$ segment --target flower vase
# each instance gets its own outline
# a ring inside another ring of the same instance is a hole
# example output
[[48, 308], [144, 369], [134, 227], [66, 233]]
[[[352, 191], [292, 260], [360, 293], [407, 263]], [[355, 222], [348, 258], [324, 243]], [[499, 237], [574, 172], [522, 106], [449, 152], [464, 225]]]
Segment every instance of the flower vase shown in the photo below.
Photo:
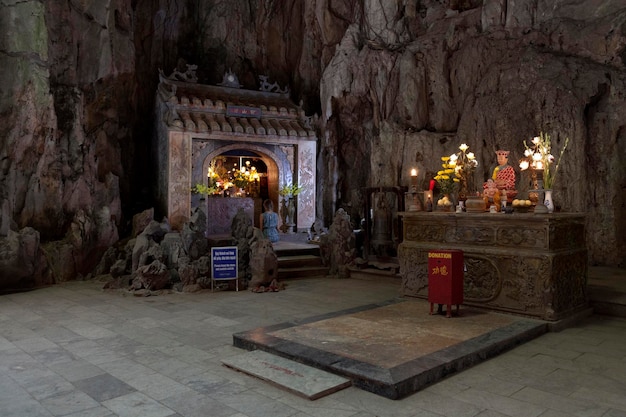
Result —
[[555, 208], [554, 203], [552, 197], [552, 190], [550, 189], [545, 189], [544, 191], [545, 195], [544, 200], [544, 204], [547, 208], [548, 209], [548, 213], [553, 213]]
[[280, 229], [283, 233], [286, 233], [288, 228], [287, 224], [288, 220], [288, 216], [287, 199], [283, 198], [281, 202], [280, 213], [281, 218], [282, 222]]
[[293, 233], [293, 229], [295, 225], [295, 203], [294, 198], [290, 198], [288, 199], [287, 208], [287, 219], [288, 233]]
[[460, 185], [461, 183], [460, 189], [458, 193], [458, 201], [462, 201], [465, 202], [468, 198], [469, 194], [467, 186], [467, 180], [463, 179], [461, 179]]

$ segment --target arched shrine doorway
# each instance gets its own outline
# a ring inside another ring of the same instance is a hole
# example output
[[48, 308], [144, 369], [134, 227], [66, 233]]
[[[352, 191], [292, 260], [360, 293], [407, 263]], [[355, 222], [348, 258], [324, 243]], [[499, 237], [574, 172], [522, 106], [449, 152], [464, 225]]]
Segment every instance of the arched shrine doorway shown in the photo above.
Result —
[[[246, 144], [245, 148], [238, 144], [230, 144], [218, 148], [211, 152], [205, 154], [201, 153], [193, 158], [201, 162], [198, 172], [194, 169], [194, 178], [208, 186], [215, 187], [218, 183], [218, 191], [204, 200], [202, 195], [192, 194], [192, 207], [206, 205], [206, 210], [210, 215], [207, 234], [226, 234], [230, 229], [230, 220], [239, 207], [244, 208], [253, 220], [254, 225], [258, 228], [259, 216], [262, 211], [262, 203], [266, 198], [272, 201], [277, 212], [280, 205], [280, 199], [279, 192], [281, 185], [292, 181], [292, 174], [288, 171], [290, 165], [284, 155], [279, 155], [263, 146], [256, 144]], [[233, 182], [233, 177], [241, 175], [242, 167], [251, 178], [245, 188], [239, 188]], [[257, 179], [253, 178], [254, 173], [258, 174]], [[230, 187], [223, 182], [230, 182]]]

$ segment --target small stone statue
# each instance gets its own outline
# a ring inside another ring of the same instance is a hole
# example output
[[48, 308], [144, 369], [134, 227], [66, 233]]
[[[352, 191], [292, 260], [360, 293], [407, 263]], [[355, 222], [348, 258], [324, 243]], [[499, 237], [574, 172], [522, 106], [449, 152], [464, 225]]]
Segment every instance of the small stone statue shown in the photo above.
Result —
[[325, 266], [329, 266], [329, 275], [335, 275], [341, 278], [348, 277], [349, 275], [348, 265], [353, 264], [356, 257], [356, 245], [355, 238], [349, 216], [343, 209], [339, 209], [335, 214], [333, 221], [329, 229], [328, 234], [323, 235], [320, 241], [320, 253]]

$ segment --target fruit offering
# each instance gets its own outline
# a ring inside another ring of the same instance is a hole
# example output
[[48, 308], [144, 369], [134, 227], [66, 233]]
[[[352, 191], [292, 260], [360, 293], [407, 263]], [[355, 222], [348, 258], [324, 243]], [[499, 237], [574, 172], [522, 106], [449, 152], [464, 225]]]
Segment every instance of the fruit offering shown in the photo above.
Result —
[[446, 196], [445, 195], [440, 199], [438, 200], [437, 205], [440, 206], [450, 206], [452, 205], [452, 201]]
[[532, 203], [530, 200], [516, 199], [512, 201], [512, 206], [515, 207], [529, 207], [533, 204]]

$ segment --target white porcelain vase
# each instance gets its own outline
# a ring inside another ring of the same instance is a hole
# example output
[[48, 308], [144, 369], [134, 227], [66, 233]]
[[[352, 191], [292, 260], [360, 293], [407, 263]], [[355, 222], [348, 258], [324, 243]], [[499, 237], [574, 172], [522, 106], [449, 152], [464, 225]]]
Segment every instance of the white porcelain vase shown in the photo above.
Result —
[[545, 195], [544, 200], [544, 204], [548, 209], [548, 213], [553, 213], [555, 208], [554, 203], [552, 197], [552, 190], [550, 189], [546, 189], [545, 191], [544, 189]]

